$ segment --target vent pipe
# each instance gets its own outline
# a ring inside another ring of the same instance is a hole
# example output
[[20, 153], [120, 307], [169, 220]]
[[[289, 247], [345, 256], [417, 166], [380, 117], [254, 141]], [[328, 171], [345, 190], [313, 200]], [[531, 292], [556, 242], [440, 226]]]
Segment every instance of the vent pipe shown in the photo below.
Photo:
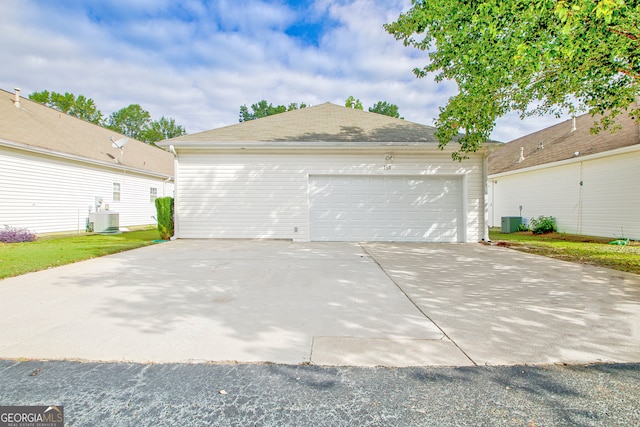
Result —
[[520, 163], [524, 161], [525, 160], [524, 155], [524, 147], [520, 147], [520, 156], [517, 162], [515, 163]]
[[20, 88], [14, 88], [15, 92], [14, 105], [18, 108], [20, 108]]
[[575, 132], [577, 130], [576, 123], [576, 118], [574, 115], [572, 118], [572, 126], [570, 132]]

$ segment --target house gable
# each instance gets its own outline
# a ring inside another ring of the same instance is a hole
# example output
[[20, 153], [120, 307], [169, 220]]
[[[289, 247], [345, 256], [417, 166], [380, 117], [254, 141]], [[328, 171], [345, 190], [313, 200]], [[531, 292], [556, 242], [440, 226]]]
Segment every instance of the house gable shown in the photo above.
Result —
[[473, 242], [484, 239], [484, 149], [462, 163], [451, 159], [452, 147], [441, 151], [432, 127], [327, 103], [166, 141], [162, 144], [171, 147], [177, 155], [176, 229], [180, 238], [282, 238], [303, 241], [363, 241]]

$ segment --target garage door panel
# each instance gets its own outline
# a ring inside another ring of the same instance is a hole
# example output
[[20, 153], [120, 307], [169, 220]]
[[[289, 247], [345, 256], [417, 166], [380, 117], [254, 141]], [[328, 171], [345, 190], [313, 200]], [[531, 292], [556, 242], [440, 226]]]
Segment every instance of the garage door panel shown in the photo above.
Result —
[[462, 186], [459, 178], [412, 176], [329, 176], [313, 175], [309, 178], [310, 192], [310, 240], [341, 241], [414, 241], [457, 242], [463, 239], [461, 231], [462, 201], [461, 196]]

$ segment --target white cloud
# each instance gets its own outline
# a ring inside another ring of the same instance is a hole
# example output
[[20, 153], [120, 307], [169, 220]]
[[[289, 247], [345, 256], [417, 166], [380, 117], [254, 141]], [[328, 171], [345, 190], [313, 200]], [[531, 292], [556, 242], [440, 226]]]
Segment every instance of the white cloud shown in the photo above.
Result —
[[[0, 70], [0, 87], [7, 90], [20, 85], [24, 94], [45, 89], [61, 92], [67, 91], [93, 98], [104, 113], [108, 114], [131, 103], [138, 103], [156, 119], [163, 115], [174, 118], [191, 133], [238, 122], [239, 106], [265, 99], [275, 104], [298, 102], [317, 104], [328, 101], [341, 105], [349, 94], [360, 98], [366, 108], [381, 100], [396, 103], [407, 120], [431, 124], [441, 106], [456, 92], [453, 83], [436, 84], [432, 78], [416, 79], [411, 70], [426, 63], [426, 54], [405, 47], [384, 31], [383, 24], [391, 21], [410, 6], [409, 1], [335, 0], [316, 0], [311, 6], [297, 9], [287, 7], [284, 1], [230, 0], [208, 3], [192, 0], [177, 2], [166, 0], [85, 2], [93, 8], [91, 13], [60, 0], [54, 3], [41, 0], [4, 0], [0, 17], [0, 50], [8, 60]], [[555, 119], [522, 122], [513, 114], [499, 122], [494, 138], [506, 140], [554, 123]], [[326, 25], [316, 44], [287, 35], [284, 31], [292, 24], [315, 25], [321, 18]], [[101, 17], [92, 16], [98, 12], [111, 14]]]

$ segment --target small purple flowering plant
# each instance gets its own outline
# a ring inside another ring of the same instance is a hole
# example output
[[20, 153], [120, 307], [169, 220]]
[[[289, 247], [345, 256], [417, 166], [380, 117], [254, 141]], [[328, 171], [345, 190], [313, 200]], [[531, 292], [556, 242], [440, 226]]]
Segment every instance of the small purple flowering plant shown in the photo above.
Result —
[[32, 232], [25, 228], [12, 227], [8, 225], [4, 225], [4, 229], [0, 229], [0, 242], [9, 243], [31, 242], [36, 240], [36, 234]]

